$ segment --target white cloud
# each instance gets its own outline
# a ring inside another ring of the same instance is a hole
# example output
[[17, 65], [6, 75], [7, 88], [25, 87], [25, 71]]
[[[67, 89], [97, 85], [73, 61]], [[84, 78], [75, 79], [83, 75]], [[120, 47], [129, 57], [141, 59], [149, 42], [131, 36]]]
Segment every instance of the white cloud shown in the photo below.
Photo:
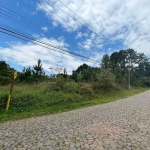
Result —
[[[116, 50], [116, 51], [127, 48], [132, 48], [140, 52], [150, 55], [150, 14], [150, 0], [144, 0], [141, 1], [137, 0], [127, 0], [123, 1], [117, 0], [83, 0], [66, 0], [62, 1], [66, 5], [73, 11], [86, 21], [85, 22], [81, 19], [76, 16], [68, 9], [58, 1], [54, 1], [56, 7], [50, 3], [50, 0], [40, 0], [41, 4], [37, 4], [37, 11], [43, 11], [54, 27], [53, 28], [55, 31], [55, 27], [61, 26], [63, 29], [63, 34], [65, 30], [70, 33], [68, 41], [71, 40], [73, 34], [79, 47], [81, 51], [76, 49], [76, 53], [82, 53], [82, 55], [91, 57], [92, 59], [100, 61], [101, 57], [106, 53], [110, 54]], [[76, 69], [80, 65], [87, 62], [85, 62], [71, 56], [64, 55], [30, 43], [25, 44], [21, 43], [9, 43], [9, 47], [5, 48], [0, 47], [0, 57], [7, 61], [14, 62], [22, 66], [27, 66], [35, 64], [39, 57], [43, 62], [43, 66], [46, 71], [49, 71], [48, 67], [52, 67], [58, 65], [66, 67], [68, 71], [69, 70]], [[49, 39], [45, 38], [41, 38], [40, 36], [35, 34], [34, 37], [35, 37], [63, 48], [74, 47], [69, 45], [72, 43], [66, 43], [64, 39], [66, 37], [59, 37], [57, 40], [53, 38]], [[45, 31], [49, 30], [48, 26], [44, 26], [40, 28]], [[84, 25], [87, 25], [90, 30], [85, 29]], [[59, 7], [64, 10], [67, 13], [65, 13], [58, 8]], [[90, 65], [94, 65], [94, 63], [87, 63]], [[82, 51], [83, 49], [86, 51]], [[66, 15], [69, 14], [70, 16]], [[73, 18], [69, 17], [72, 16]]]
[[19, 8], [20, 6], [20, 5], [18, 1], [19, 0], [16, 0], [16, 4]]
[[96, 44], [96, 46], [98, 49], [102, 49], [103, 48], [103, 44]]
[[77, 32], [76, 39], [83, 38], [83, 37], [87, 37], [89, 35], [87, 33], [79, 32]]
[[40, 28], [42, 29], [42, 30], [46, 32], [48, 32], [48, 27], [46, 26]]
[[[61, 66], [66, 68], [68, 73], [70, 74], [71, 73], [73, 69], [75, 69], [84, 63], [86, 63], [90, 65], [92, 65], [93, 64], [76, 58], [69, 55], [65, 55], [55, 51], [39, 46], [29, 43], [24, 44], [20, 42], [18, 44], [18, 42], [16, 43], [9, 43], [9, 47], [6, 48], [0, 47], [0, 53], [1, 59], [5, 60], [7, 62], [19, 65], [23, 67], [34, 66], [32, 65], [36, 64], [38, 59], [40, 58], [42, 61], [43, 67], [45, 71], [50, 72], [50, 69], [48, 68], [52, 67]], [[54, 44], [59, 46], [60, 47], [67, 48], [67, 44], [62, 40], [61, 41], [57, 41], [54, 39], [49, 39], [43, 38], [40, 40], [50, 43], [54, 43]]]
[[78, 45], [80, 48], [84, 48], [86, 50], [90, 50], [92, 46], [92, 40], [90, 39], [86, 39], [84, 42], [80, 43], [78, 43]]
[[30, 13], [31, 15], [35, 15], [37, 13], [34, 11], [30, 11]]
[[[119, 1], [121, 0], [107, 0], [109, 1], [101, 0], [91, 0], [93, 1], [85, 0], [84, 1], [78, 0], [64, 0], [63, 3], [69, 7], [73, 11], [78, 14], [81, 18], [85, 20], [85, 22], [76, 16], [68, 9], [58, 1], [55, 1], [55, 5], [59, 7], [65, 11], [65, 13], [55, 6], [50, 4], [49, 0], [41, 0], [41, 5], [37, 5], [38, 10], [41, 10], [46, 13], [47, 17], [53, 20], [54, 24], [61, 25], [67, 31], [76, 31], [80, 29], [84, 25], [88, 25], [91, 30], [94, 30], [95, 35], [89, 34], [86, 38], [94, 40], [91, 42], [96, 43], [100, 45], [107, 46], [112, 40], [116, 47], [118, 42], [116, 41], [121, 40], [124, 47], [130, 48], [129, 47], [135, 48], [143, 43], [147, 44], [144, 47], [143, 52], [150, 54], [149, 49], [149, 42], [145, 42], [150, 38], [150, 27], [149, 29], [150, 23], [150, 0], [141, 0], [143, 1], [136, 0], [130, 1], [132, 0]], [[81, 43], [85, 49], [89, 49], [92, 44], [85, 44], [87, 39]], [[78, 31], [76, 38], [83, 38], [82, 32]], [[63, 20], [54, 14], [60, 15], [59, 16], [65, 19]], [[76, 21], [70, 17], [71, 16], [75, 17], [77, 21]], [[135, 49], [141, 51], [142, 47]], [[70, 16], [69, 17], [66, 13], [68, 13]], [[96, 40], [100, 42], [96, 42]]]

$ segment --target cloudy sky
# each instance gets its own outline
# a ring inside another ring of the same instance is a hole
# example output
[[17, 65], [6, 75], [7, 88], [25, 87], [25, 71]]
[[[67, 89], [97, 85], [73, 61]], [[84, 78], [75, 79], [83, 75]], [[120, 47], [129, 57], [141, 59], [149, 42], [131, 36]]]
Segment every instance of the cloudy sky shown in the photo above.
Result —
[[[137, 51], [144, 53], [148, 56], [150, 55], [150, 0], [123, 0], [125, 1], [117, 0], [73, 0], [22, 0], [0, 0], [0, 26], [3, 27], [12, 28], [20, 31], [41, 41], [55, 46], [67, 51], [76, 53], [85, 57], [90, 58], [96, 61], [100, 61], [102, 57], [106, 53], [110, 55], [112, 52], [132, 48]], [[49, 68], [61, 67], [65, 67], [69, 73], [80, 65], [84, 63], [94, 66], [99, 66], [94, 62], [90, 62], [68, 55], [63, 54], [57, 51], [53, 48], [40, 46], [36, 44], [36, 41], [25, 41], [9, 35], [0, 32], [0, 60], [4, 60], [12, 67], [20, 71], [21, 71], [23, 67], [33, 66], [39, 58], [42, 60], [44, 70], [48, 73], [50, 72]]]

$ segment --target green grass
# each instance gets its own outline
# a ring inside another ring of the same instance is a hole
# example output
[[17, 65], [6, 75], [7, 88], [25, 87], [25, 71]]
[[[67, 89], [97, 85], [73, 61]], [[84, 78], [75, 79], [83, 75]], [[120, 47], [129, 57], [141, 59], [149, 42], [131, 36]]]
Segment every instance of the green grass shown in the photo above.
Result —
[[[87, 90], [91, 86], [86, 84], [82, 87], [75, 83], [69, 83], [69, 85], [65, 85], [61, 90], [56, 91], [52, 90], [52, 88], [57, 86], [53, 83], [39, 83], [41, 84], [29, 85], [15, 85], [13, 91], [13, 95], [8, 112], [5, 112], [5, 105], [3, 104], [2, 106], [2, 103], [6, 102], [9, 91], [10, 86], [0, 86], [0, 100], [1, 104], [0, 111], [0, 122], [4, 122], [4, 121], [21, 119], [36, 116], [51, 114], [63, 112], [67, 111], [86, 107], [109, 102], [130, 96], [143, 92], [150, 89], [150, 88], [140, 88], [142, 87], [135, 88], [131, 88], [131, 90], [129, 90], [122, 88], [112, 90], [98, 93], [85, 94], [85, 90], [86, 89]], [[80, 92], [74, 90], [78, 88], [80, 87], [84, 90], [80, 90]], [[86, 88], [84, 89], [85, 86]]]

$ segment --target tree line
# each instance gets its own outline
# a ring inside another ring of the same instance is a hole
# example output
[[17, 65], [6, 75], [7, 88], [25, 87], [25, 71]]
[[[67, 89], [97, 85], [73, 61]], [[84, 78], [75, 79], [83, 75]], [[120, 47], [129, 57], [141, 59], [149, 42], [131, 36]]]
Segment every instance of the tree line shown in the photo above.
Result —
[[[144, 53], [139, 53], [133, 49], [129, 49], [125, 50], [121, 50], [118, 52], [113, 52], [110, 56], [107, 54], [103, 55], [101, 62], [99, 67], [92, 67], [86, 64], [84, 64], [80, 66], [75, 70], [73, 70], [71, 75], [67, 75], [67, 69], [57, 68], [54, 74], [53, 72], [50, 76], [46, 75], [42, 67], [42, 63], [40, 59], [36, 62], [38, 63], [32, 67], [23, 68], [22, 72], [18, 72], [17, 82], [32, 83], [39, 82], [47, 80], [54, 81], [58, 79], [61, 79], [65, 81], [86, 82], [93, 82], [98, 83], [104, 88], [110, 87], [114, 85], [115, 83], [120, 84], [124, 86], [127, 86], [129, 82], [129, 78], [132, 86], [150, 86], [150, 64], [149, 60]], [[0, 61], [0, 84], [3, 85], [9, 84], [11, 82], [15, 69], [10, 67], [5, 61]]]
[[106, 84], [110, 85], [110, 84], [115, 82], [121, 84], [127, 87], [130, 77], [130, 81], [131, 85], [136, 86], [150, 86], [150, 64], [149, 60], [144, 53], [139, 53], [136, 51], [132, 49], [128, 49], [126, 50], [121, 50], [118, 52], [113, 52], [110, 56], [107, 54], [103, 55], [102, 59], [100, 63], [100, 67], [99, 68], [95, 67], [87, 66], [89, 65], [84, 64], [77, 68], [77, 70], [73, 71], [72, 75], [71, 77], [77, 82], [82, 81], [86, 82], [97, 81], [101, 81], [100, 83], [105, 85]]

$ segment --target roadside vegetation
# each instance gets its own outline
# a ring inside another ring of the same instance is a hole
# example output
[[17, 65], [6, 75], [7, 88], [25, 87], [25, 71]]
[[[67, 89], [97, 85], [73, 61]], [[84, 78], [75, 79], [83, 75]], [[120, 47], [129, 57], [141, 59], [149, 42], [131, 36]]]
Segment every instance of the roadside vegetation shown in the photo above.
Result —
[[[10, 88], [10, 86], [15, 69], [10, 67], [5, 61], [0, 61], [0, 121], [12, 120], [24, 118], [38, 115], [49, 114], [85, 107], [97, 104], [100, 104], [126, 97], [148, 90], [150, 85], [150, 63], [147, 57], [142, 53], [138, 53], [132, 49], [122, 50], [121, 51], [112, 53], [110, 57], [108, 54], [104, 55], [100, 63], [100, 67], [92, 67], [85, 64], [81, 65], [77, 69], [73, 71], [71, 75], [68, 75], [66, 69], [60, 67], [56, 68], [51, 68], [51, 72], [52, 72], [50, 76], [46, 75], [42, 67], [42, 63], [40, 59], [36, 62], [38, 63], [32, 67], [25, 68], [19, 73], [14, 86], [11, 100], [10, 105], [8, 112], [5, 111], [7, 101]], [[131, 89], [129, 89], [129, 76], [130, 78]]]

